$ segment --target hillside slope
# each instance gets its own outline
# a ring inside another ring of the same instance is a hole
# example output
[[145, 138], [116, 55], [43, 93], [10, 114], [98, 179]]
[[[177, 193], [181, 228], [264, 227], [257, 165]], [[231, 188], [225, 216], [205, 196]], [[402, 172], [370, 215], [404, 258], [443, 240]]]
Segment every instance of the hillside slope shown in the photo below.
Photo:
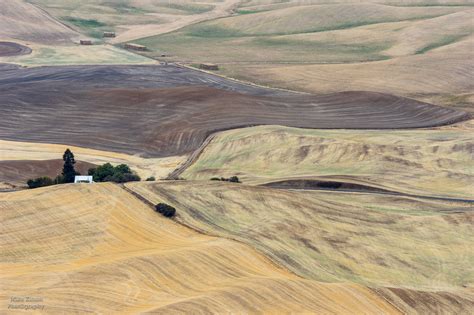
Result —
[[0, 39], [13, 39], [25, 41], [41, 43], [58, 44], [71, 43], [73, 39], [78, 37], [79, 34], [53, 19], [48, 14], [34, 6], [21, 0], [0, 1]]
[[321, 192], [300, 192], [279, 190], [245, 185], [208, 181], [178, 181], [157, 183], [129, 183], [128, 187], [154, 203], [165, 202], [178, 208], [177, 220], [207, 233], [234, 239], [253, 246], [282, 265], [306, 278], [328, 281], [351, 281], [375, 287], [386, 297], [411, 314], [416, 313], [425, 314], [435, 310], [440, 314], [470, 314], [474, 309], [474, 271], [473, 266], [474, 257], [469, 245], [474, 241], [472, 205], [460, 203], [446, 203], [380, 195]]
[[411, 194], [466, 198], [472, 198], [474, 162], [472, 158], [474, 151], [474, 143], [472, 139], [473, 126], [470, 122], [456, 126], [443, 127], [433, 130], [387, 131], [308, 130], [275, 126], [264, 126], [231, 130], [216, 135], [194, 163], [181, 176], [190, 179], [209, 179], [215, 176], [229, 177], [237, 174], [244, 182], [257, 184], [286, 179], [319, 177], [326, 180], [333, 179], [371, 185]]
[[0, 312], [6, 312], [12, 296], [28, 296], [40, 299], [46, 313], [133, 313], [150, 311], [158, 314], [181, 313], [222, 313], [226, 312], [271, 313], [287, 313], [291, 312], [389, 314], [399, 313], [391, 305], [368, 289], [356, 284], [325, 284], [302, 279], [276, 266], [249, 246], [221, 238], [204, 236], [162, 217], [123, 189], [110, 183], [89, 185], [65, 185], [0, 195], [1, 220], [0, 287]]
[[160, 59], [160, 55], [165, 52], [172, 57], [166, 59], [188, 63], [192, 65], [204, 62], [211, 62], [220, 64], [220, 73], [235, 78], [264, 85], [314, 93], [361, 90], [383, 92], [409, 97], [442, 105], [473, 110], [472, 59], [474, 27], [472, 21], [473, 1], [417, 1], [369, 1], [362, 3], [351, 1], [309, 1], [261, 2], [245, 2], [240, 15], [189, 26], [169, 34], [145, 38], [138, 41], [151, 49], [145, 55]]

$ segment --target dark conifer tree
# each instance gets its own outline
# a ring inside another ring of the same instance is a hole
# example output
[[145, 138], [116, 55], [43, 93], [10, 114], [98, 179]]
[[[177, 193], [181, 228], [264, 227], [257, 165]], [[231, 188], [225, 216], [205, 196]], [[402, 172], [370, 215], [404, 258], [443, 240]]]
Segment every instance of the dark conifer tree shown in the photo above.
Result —
[[74, 158], [74, 154], [68, 149], [64, 152], [63, 157], [64, 164], [62, 174], [64, 183], [70, 183], [74, 182], [74, 178], [77, 174], [74, 168], [74, 164], [76, 163]]

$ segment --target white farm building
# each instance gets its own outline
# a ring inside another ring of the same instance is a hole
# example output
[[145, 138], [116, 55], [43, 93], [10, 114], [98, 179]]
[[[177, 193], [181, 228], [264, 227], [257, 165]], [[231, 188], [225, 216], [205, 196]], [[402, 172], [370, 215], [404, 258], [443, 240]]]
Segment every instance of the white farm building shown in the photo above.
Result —
[[75, 183], [93, 183], [93, 176], [75, 176], [74, 184]]

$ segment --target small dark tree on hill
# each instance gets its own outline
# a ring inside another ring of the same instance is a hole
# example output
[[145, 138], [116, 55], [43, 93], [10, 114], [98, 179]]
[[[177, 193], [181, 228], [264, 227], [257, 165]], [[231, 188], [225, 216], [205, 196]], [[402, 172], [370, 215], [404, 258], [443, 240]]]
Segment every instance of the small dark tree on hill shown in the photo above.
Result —
[[164, 216], [169, 218], [174, 216], [176, 212], [176, 209], [173, 207], [167, 204], [163, 203], [160, 203], [155, 206], [155, 210], [160, 213]]
[[74, 182], [74, 178], [78, 173], [75, 171], [74, 166], [75, 162], [74, 155], [70, 150], [71, 149], [67, 149], [64, 153], [63, 156], [63, 160], [64, 162], [62, 174], [64, 183], [70, 183]]

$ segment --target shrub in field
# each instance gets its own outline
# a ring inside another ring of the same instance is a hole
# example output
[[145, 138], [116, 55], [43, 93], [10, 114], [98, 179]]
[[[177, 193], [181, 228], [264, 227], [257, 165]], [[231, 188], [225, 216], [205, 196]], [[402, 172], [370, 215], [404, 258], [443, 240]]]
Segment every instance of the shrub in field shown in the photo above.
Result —
[[213, 177], [209, 180], [216, 181], [226, 181], [236, 183], [241, 183], [241, 182], [237, 176], [233, 176], [229, 178], [220, 177], [222, 178], [214, 177]]
[[169, 218], [174, 216], [176, 212], [176, 209], [173, 207], [167, 204], [163, 203], [160, 203], [155, 206], [155, 210], [160, 213], [164, 216]]
[[27, 181], [27, 184], [30, 189], [48, 186], [53, 185], [54, 183], [53, 179], [52, 179], [48, 177], [39, 177], [35, 179], [31, 179]]

